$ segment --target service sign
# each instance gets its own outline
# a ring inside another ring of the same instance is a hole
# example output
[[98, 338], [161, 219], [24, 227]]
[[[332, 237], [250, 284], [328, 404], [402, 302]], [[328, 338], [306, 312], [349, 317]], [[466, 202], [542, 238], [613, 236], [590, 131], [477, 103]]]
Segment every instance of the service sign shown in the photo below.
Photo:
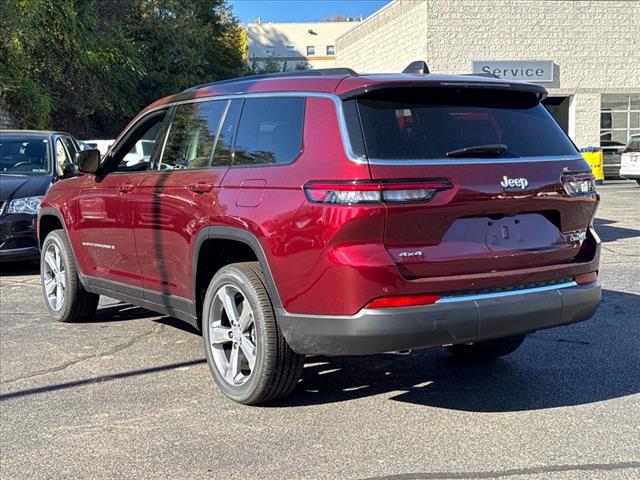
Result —
[[472, 61], [472, 73], [488, 73], [504, 79], [528, 81], [534, 83], [549, 82], [553, 82], [553, 61], [532, 60], [530, 61], [499, 61], [490, 60], [486, 61]]

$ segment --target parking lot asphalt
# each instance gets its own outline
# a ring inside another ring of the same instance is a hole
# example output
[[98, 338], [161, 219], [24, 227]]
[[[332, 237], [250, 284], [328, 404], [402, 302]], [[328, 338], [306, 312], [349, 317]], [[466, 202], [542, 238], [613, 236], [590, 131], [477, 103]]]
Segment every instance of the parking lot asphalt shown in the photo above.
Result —
[[302, 381], [294, 395], [278, 403], [260, 407], [240, 406], [226, 399], [215, 387], [204, 359], [201, 335], [179, 321], [103, 297], [95, 322], [58, 324], [45, 311], [36, 266], [3, 264], [0, 279], [0, 473], [2, 479], [142, 478], [198, 479], [203, 478], [250, 479], [266, 478], [449, 479], [498, 478], [519, 479], [640, 479], [640, 187], [630, 181], [614, 181], [601, 187], [602, 201], [595, 224], [603, 241], [601, 271], [603, 302], [595, 317], [581, 324], [536, 332], [514, 354], [491, 364], [469, 366], [454, 360], [440, 347], [411, 353], [342, 358], [308, 357]]

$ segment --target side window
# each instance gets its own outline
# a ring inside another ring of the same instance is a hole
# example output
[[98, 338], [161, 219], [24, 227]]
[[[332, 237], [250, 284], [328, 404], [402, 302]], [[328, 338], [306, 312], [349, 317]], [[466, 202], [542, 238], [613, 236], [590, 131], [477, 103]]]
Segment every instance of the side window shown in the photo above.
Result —
[[208, 167], [211, 161], [219, 124], [227, 103], [223, 100], [181, 104], [178, 108], [172, 121], [160, 165], [160, 170], [173, 169], [191, 169]]
[[250, 98], [245, 101], [239, 125], [235, 147], [234, 165], [281, 164], [287, 164], [294, 161], [302, 149], [302, 136], [304, 117], [305, 99], [296, 97], [284, 98]]
[[72, 163], [75, 159], [75, 155], [79, 149], [78, 145], [75, 143], [74, 139], [68, 136], [63, 136], [62, 139], [65, 145], [70, 156]]
[[156, 152], [156, 145], [160, 147], [163, 129], [163, 122], [168, 110], [162, 110], [157, 112], [150, 114], [139, 123], [127, 136], [124, 140], [114, 147], [113, 154], [113, 158], [117, 165], [116, 171], [124, 172], [139, 171], [146, 171], [149, 167]]
[[72, 163], [70, 155], [65, 146], [62, 137], [56, 139], [55, 146], [56, 169], [60, 175], [62, 173], [65, 165]]
[[237, 129], [238, 122], [242, 108], [242, 100], [232, 100], [228, 108], [221, 128], [219, 132], [214, 154], [211, 165], [214, 166], [226, 166], [231, 164], [231, 156], [233, 140]]

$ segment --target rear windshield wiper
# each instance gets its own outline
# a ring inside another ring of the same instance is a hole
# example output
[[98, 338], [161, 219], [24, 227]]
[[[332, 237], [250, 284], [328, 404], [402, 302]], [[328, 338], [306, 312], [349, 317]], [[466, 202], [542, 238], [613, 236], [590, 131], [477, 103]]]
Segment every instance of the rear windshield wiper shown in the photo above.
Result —
[[483, 145], [472, 146], [450, 151], [446, 153], [446, 157], [474, 157], [478, 156], [485, 157], [493, 157], [498, 156], [506, 152], [508, 149], [507, 145], [503, 144], [487, 144]]

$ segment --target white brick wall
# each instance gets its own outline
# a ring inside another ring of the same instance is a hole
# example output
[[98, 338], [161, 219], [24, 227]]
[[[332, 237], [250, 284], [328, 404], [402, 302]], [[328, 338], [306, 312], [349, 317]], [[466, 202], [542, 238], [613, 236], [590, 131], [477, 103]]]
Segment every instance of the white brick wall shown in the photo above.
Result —
[[621, 1], [499, 0], [398, 0], [338, 38], [336, 64], [364, 72], [379, 72], [400, 71], [413, 60], [424, 59], [434, 73], [470, 73], [472, 60], [553, 60], [556, 65], [555, 82], [546, 85], [551, 95], [574, 95], [575, 123], [570, 126], [570, 132], [579, 146], [599, 145], [599, 125], [600, 93], [640, 93], [640, 1], [631, 0]]
[[410, 61], [424, 58], [426, 54], [426, 33], [423, 27], [426, 21], [427, 6], [422, 2], [416, 1], [398, 1], [390, 4], [373, 16], [360, 23], [357, 27], [337, 38], [336, 43], [337, 50], [336, 59], [336, 65], [350, 67], [360, 72], [386, 72], [401, 71]]

